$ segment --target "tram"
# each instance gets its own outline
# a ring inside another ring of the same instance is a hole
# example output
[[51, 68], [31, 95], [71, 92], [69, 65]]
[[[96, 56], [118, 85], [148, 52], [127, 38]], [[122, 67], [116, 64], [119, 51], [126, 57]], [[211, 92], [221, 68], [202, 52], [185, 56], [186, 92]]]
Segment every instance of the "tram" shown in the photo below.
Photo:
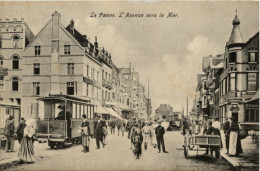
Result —
[[68, 145], [74, 144], [81, 143], [81, 135], [78, 130], [82, 123], [82, 119], [81, 118], [83, 114], [87, 114], [87, 119], [89, 119], [90, 125], [90, 131], [93, 136], [94, 134], [94, 114], [97, 108], [97, 106], [90, 103], [90, 100], [85, 99], [73, 96], [58, 94], [60, 95], [50, 95], [46, 97], [39, 98], [36, 100], [44, 102], [44, 118], [42, 121], [41, 119], [37, 121], [37, 131], [36, 136], [39, 141], [48, 141], [48, 145], [52, 149], [55, 147], [59, 147], [64, 148]]

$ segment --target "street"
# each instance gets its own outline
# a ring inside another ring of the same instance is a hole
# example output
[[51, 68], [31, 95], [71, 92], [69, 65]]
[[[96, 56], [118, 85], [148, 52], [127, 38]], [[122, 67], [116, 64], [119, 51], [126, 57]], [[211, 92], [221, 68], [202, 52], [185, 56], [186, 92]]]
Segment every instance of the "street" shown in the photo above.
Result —
[[[82, 145], [74, 145], [65, 149], [57, 149], [51, 150], [47, 145], [47, 143], [41, 144], [36, 144], [45, 147], [40, 152], [35, 148], [36, 163], [32, 164], [25, 164], [11, 167], [9, 170], [42, 170], [44, 167], [44, 170], [231, 170], [230, 165], [222, 159], [216, 159], [209, 156], [196, 156], [196, 152], [190, 153], [192, 155], [187, 159], [185, 159], [182, 148], [183, 138], [179, 130], [175, 132], [166, 132], [165, 137], [166, 150], [170, 153], [158, 153], [157, 147], [155, 150], [151, 145], [146, 152], [143, 148], [143, 153], [140, 159], [136, 159], [129, 147], [130, 147], [130, 142], [127, 138], [127, 133], [124, 137], [115, 135], [108, 135], [107, 140], [108, 145], [103, 148], [101, 147], [99, 150], [95, 149], [95, 139], [91, 139], [90, 153], [82, 153]], [[199, 155], [201, 155], [205, 152], [199, 152]]]

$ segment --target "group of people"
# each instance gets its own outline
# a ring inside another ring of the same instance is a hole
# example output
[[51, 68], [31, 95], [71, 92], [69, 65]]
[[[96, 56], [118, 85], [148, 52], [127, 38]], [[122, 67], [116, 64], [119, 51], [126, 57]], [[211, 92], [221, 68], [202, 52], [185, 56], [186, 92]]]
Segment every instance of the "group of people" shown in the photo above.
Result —
[[134, 148], [133, 149], [133, 152], [136, 157], [136, 159], [139, 159], [142, 154], [142, 143], [144, 143], [144, 149], [147, 150], [148, 145], [149, 141], [151, 144], [155, 149], [157, 145], [158, 147], [158, 153], [162, 152], [161, 151], [161, 146], [164, 153], [169, 153], [165, 150], [164, 137], [165, 131], [164, 127], [161, 126], [161, 121], [155, 121], [155, 123], [147, 121], [145, 122], [138, 120], [134, 117], [133, 116], [132, 121], [128, 122], [127, 126], [128, 130], [128, 138], [130, 139], [131, 145], [130, 149]]
[[[239, 123], [235, 121], [233, 117], [228, 117], [230, 118], [226, 118], [226, 121], [223, 127], [225, 138], [227, 153], [231, 156], [238, 156], [243, 153], [239, 131], [240, 129]], [[220, 136], [220, 140], [222, 138], [220, 133], [221, 125], [219, 121], [219, 118], [215, 118], [214, 121], [210, 120], [207, 121], [205, 126], [203, 125], [201, 121], [190, 122], [186, 120], [186, 117], [183, 122], [183, 135], [189, 134], [192, 135], [192, 134], [197, 135], [202, 134], [207, 135], [211, 135], [211, 134]], [[207, 147], [205, 155], [208, 155], [209, 149]], [[213, 154], [213, 148], [210, 148], [211, 154], [212, 156]], [[221, 148], [223, 147], [222, 144], [222, 140], [221, 143]]]
[[15, 129], [14, 120], [13, 116], [9, 116], [9, 117], [6, 121], [4, 132], [4, 134], [6, 138], [6, 152], [14, 152], [14, 144], [15, 136], [17, 136], [18, 141], [20, 145], [18, 155], [20, 159], [20, 163], [31, 163], [35, 161], [34, 158], [34, 145], [33, 147], [35, 132], [35, 120], [33, 119], [28, 119], [26, 122], [23, 117], [22, 119], [21, 117], [20, 122], [16, 130]]

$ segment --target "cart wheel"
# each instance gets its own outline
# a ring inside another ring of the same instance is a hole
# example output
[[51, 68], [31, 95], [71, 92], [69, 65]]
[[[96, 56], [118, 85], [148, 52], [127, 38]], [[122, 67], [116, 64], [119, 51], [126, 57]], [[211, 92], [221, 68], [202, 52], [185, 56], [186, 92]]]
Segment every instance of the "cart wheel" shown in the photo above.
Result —
[[218, 147], [215, 152], [216, 159], [217, 158], [219, 158], [220, 154], [220, 149]]

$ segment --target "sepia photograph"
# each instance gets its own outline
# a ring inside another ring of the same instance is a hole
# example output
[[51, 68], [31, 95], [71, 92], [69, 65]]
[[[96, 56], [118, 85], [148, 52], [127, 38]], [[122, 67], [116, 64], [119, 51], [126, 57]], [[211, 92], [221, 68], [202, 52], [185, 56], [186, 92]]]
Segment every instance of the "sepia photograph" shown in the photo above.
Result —
[[112, 170], [131, 170], [216, 171], [220, 170], [259, 171], [259, 1], [165, 1], [161, 0], [129, 1], [67, 1], [0, 1], [0, 155], [0, 170]]

